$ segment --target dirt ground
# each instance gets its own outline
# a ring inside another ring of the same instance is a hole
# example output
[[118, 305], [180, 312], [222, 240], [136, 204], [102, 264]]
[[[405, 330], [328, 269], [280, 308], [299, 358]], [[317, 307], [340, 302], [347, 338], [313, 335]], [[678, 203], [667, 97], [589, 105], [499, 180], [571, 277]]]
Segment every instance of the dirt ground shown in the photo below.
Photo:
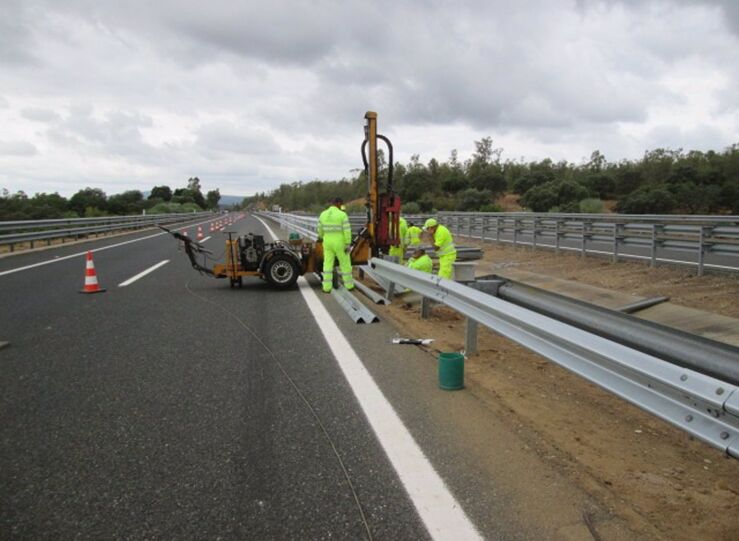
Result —
[[[587, 493], [648, 538], [684, 540], [708, 539], [729, 541], [739, 539], [739, 463], [665, 423], [508, 340], [481, 328], [479, 336], [479, 353], [466, 361], [467, 389], [502, 413], [511, 425], [530, 437], [530, 451], [584, 488]], [[688, 271], [669, 267], [653, 269], [640, 263], [622, 262], [617, 264], [571, 254], [555, 255], [551, 252], [484, 244], [485, 257], [479, 266], [487, 271], [512, 267], [642, 296], [669, 296], [672, 302], [732, 317], [739, 317], [739, 278], [727, 275], [698, 276]], [[435, 306], [431, 320], [420, 320], [418, 306], [406, 304], [399, 298], [387, 307], [377, 306], [377, 312], [403, 329], [411, 337], [430, 337], [436, 339], [429, 353], [464, 349], [464, 320], [447, 307]], [[431, 354], [428, 362], [436, 362]]]

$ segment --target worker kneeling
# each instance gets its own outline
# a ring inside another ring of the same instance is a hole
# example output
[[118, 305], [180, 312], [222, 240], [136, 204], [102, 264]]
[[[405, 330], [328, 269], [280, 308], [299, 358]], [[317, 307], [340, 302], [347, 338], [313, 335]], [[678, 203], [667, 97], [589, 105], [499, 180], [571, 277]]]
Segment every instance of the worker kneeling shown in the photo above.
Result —
[[323, 251], [324, 255], [322, 288], [324, 292], [331, 292], [333, 285], [334, 260], [338, 259], [340, 272], [343, 284], [347, 290], [353, 289], [352, 267], [349, 252], [351, 248], [351, 228], [347, 214], [340, 208], [343, 202], [340, 198], [334, 198], [329, 208], [323, 211], [319, 217], [318, 230], [318, 236], [323, 239]]
[[449, 279], [453, 279], [453, 264], [456, 260], [456, 250], [451, 232], [445, 226], [438, 224], [437, 220], [430, 218], [424, 223], [424, 229], [432, 235], [434, 247], [436, 254], [439, 259], [439, 270], [438, 275], [443, 278]]
[[408, 243], [408, 232], [407, 234], [408, 226], [406, 221], [403, 217], [399, 217], [399, 244], [396, 246], [391, 246], [387, 255], [398, 257], [398, 263], [402, 265], [404, 261], [405, 250]]
[[407, 266], [412, 269], [431, 274], [433, 269], [433, 262], [431, 258], [427, 255], [424, 249], [418, 248], [414, 252], [408, 262]]

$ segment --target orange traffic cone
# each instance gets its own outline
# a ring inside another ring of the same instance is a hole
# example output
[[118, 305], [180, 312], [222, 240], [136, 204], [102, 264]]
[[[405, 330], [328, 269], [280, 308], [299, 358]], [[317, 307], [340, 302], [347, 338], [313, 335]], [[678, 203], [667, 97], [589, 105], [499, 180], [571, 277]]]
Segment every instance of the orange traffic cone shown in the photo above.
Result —
[[197, 241], [201, 241], [204, 237], [202, 229], [202, 226], [198, 226], [197, 229], [196, 239]]
[[80, 292], [85, 294], [104, 292], [106, 289], [99, 287], [93, 260], [92, 252], [88, 250], [86, 258], [86, 266], [84, 288]]

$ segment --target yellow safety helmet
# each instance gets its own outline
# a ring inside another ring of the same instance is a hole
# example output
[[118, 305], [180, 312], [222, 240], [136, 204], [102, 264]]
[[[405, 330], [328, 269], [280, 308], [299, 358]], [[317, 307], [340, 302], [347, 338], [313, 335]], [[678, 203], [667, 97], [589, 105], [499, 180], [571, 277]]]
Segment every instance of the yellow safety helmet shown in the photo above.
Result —
[[438, 225], [438, 222], [434, 218], [430, 218], [426, 220], [424, 225], [424, 229], [427, 229], [432, 228]]

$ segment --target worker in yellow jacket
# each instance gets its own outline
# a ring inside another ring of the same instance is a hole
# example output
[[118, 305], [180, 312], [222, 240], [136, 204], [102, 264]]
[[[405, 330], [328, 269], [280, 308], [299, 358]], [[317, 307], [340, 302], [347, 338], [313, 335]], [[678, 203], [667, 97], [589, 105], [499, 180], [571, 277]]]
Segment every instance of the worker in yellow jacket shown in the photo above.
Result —
[[439, 223], [434, 218], [429, 218], [424, 225], [424, 229], [432, 235], [434, 247], [436, 254], [439, 259], [439, 270], [438, 275], [443, 278], [449, 279], [453, 279], [453, 264], [456, 259], [456, 249], [453, 241], [453, 237], [449, 229]]
[[398, 263], [403, 265], [404, 261], [405, 252], [407, 244], [407, 232], [408, 228], [407, 221], [403, 217], [399, 217], [399, 238], [400, 242], [398, 246], [391, 246], [388, 252], [390, 256], [398, 257]]
[[424, 249], [417, 248], [412, 255], [408, 262], [407, 266], [412, 269], [431, 274], [433, 270], [433, 262], [431, 258], [427, 255]]
[[345, 288], [349, 290], [354, 289], [351, 260], [349, 253], [351, 249], [351, 228], [347, 214], [340, 208], [343, 202], [340, 198], [334, 198], [330, 206], [320, 214], [318, 222], [318, 237], [323, 239], [323, 248], [324, 256], [322, 286], [324, 292], [331, 292], [333, 285], [334, 260], [338, 259], [341, 278]]
[[408, 222], [407, 235], [407, 245], [412, 246], [417, 246], [421, 244], [421, 237], [422, 229], [411, 222]]

